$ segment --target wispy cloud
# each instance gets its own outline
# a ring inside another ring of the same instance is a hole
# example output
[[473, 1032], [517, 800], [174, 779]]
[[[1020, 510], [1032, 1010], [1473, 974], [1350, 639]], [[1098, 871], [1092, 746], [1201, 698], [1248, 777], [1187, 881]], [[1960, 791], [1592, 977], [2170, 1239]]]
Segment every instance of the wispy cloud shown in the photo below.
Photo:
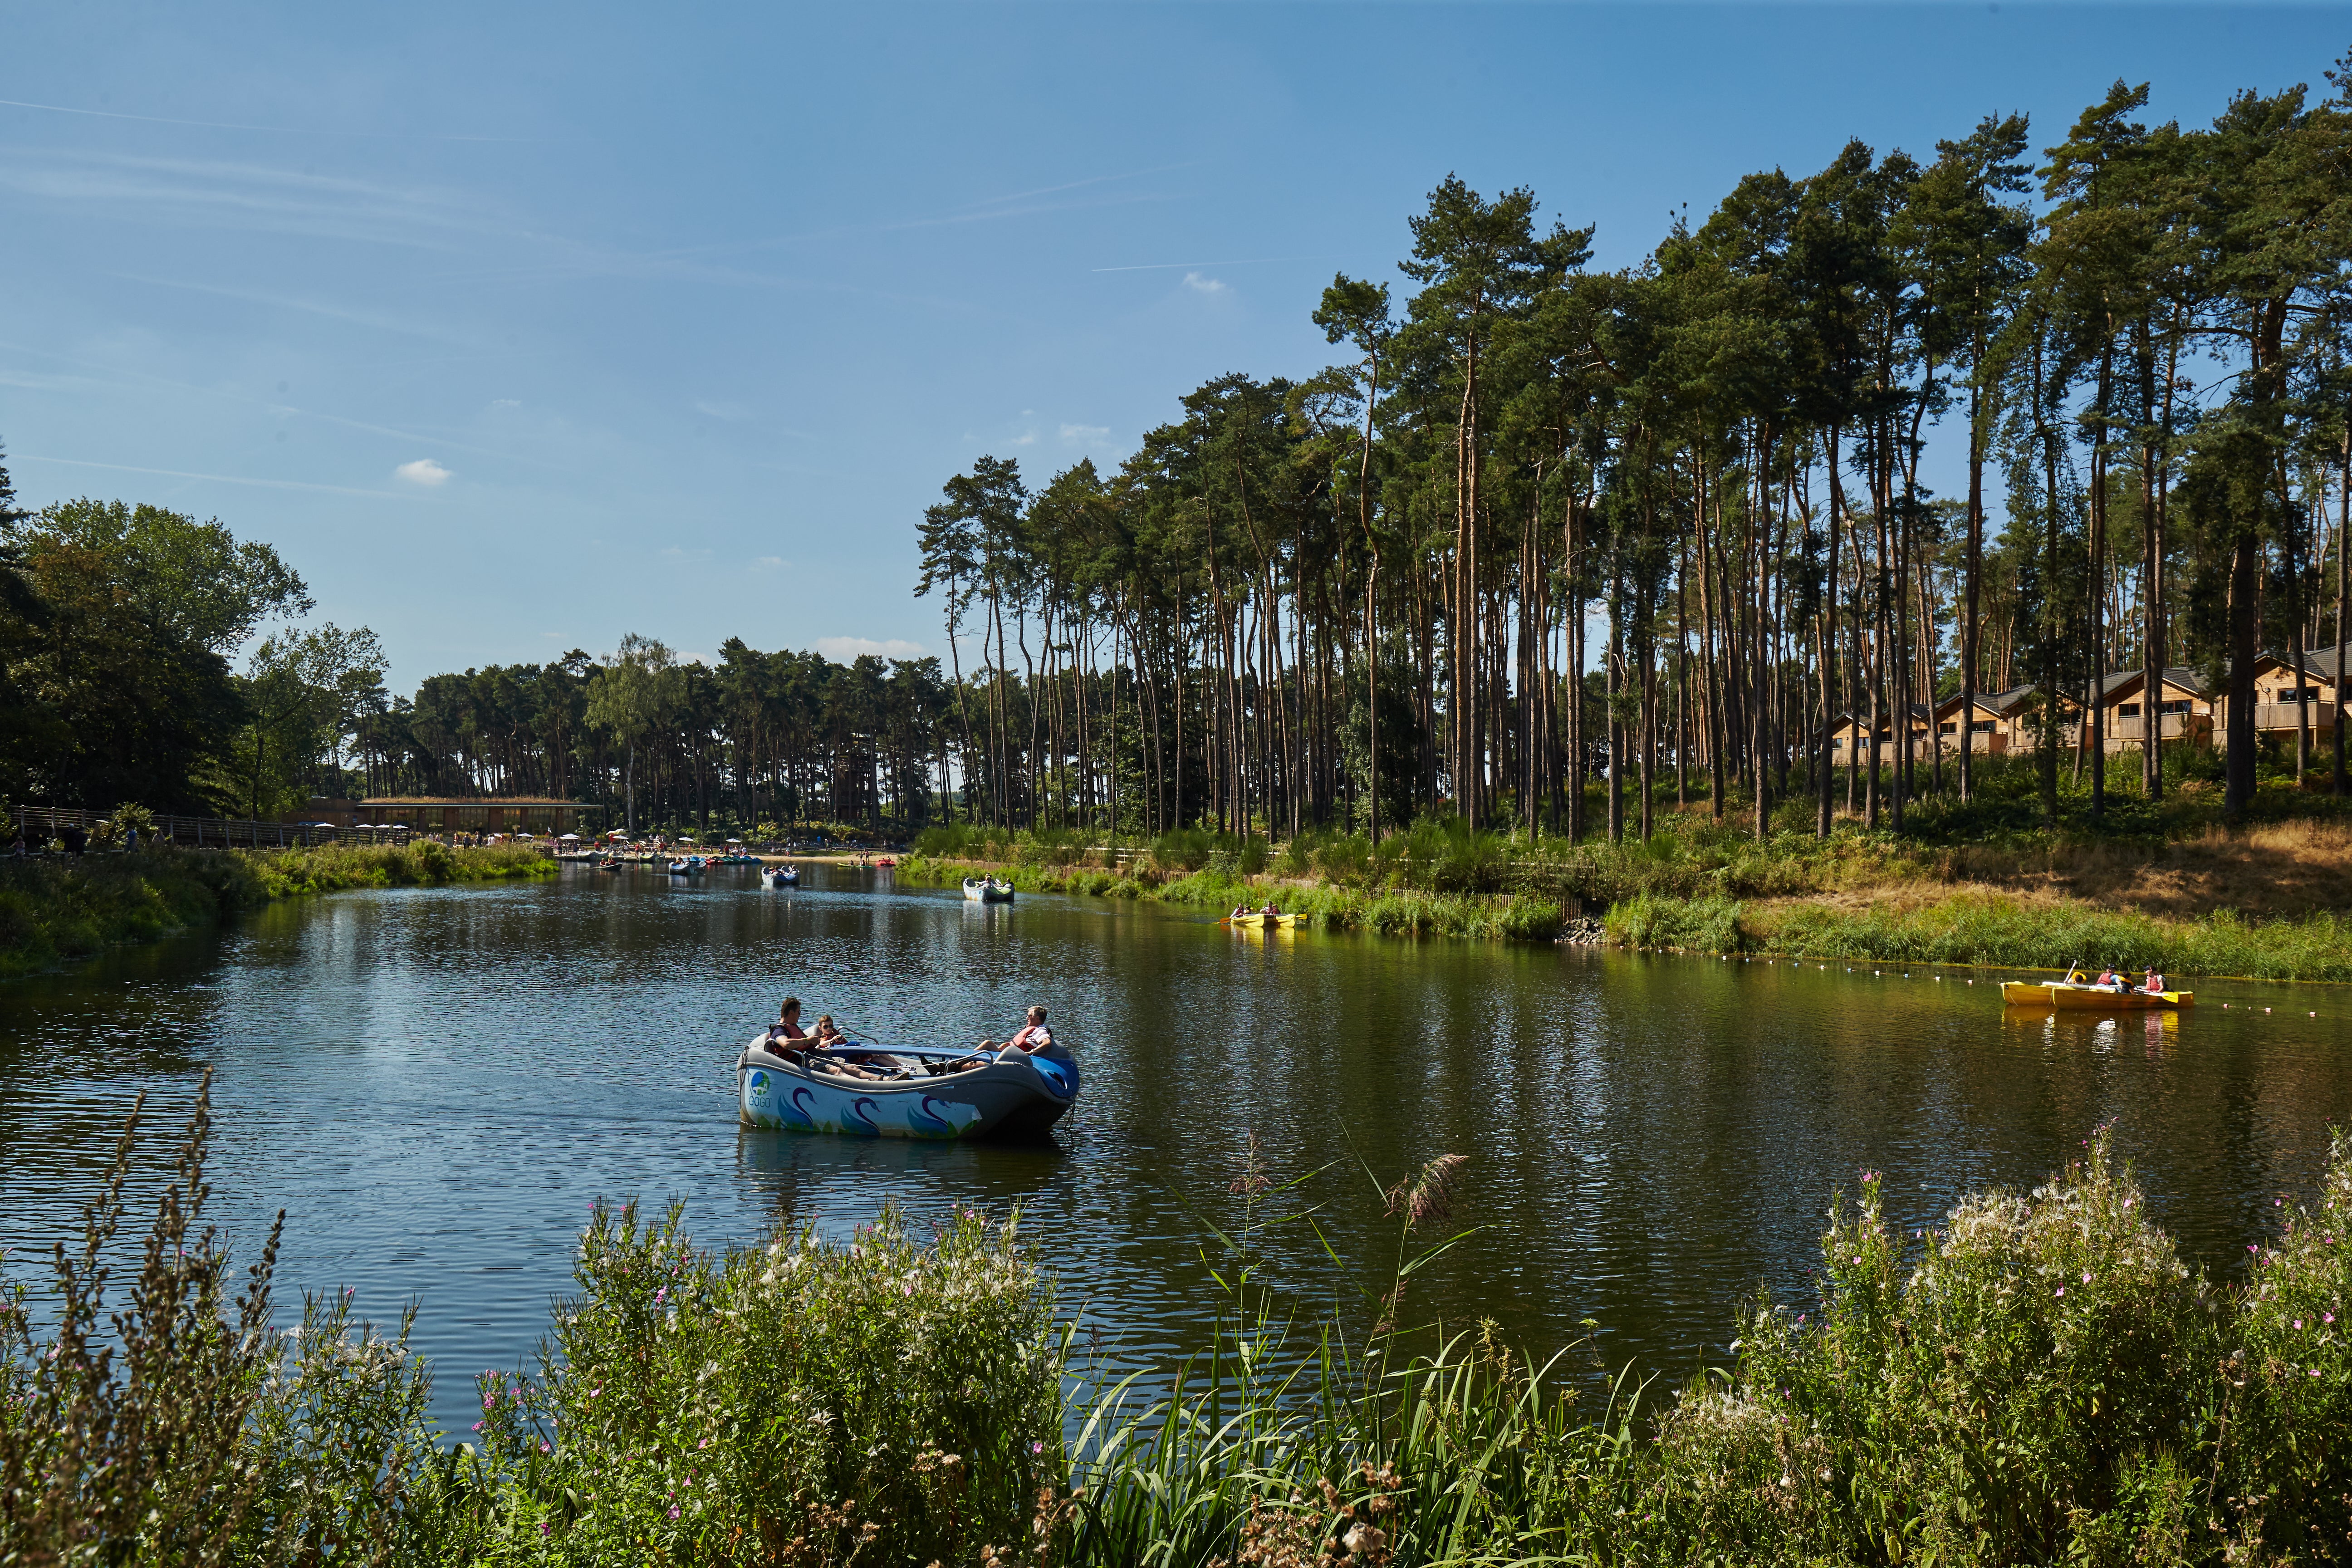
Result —
[[1195, 271], [1188, 271], [1182, 280], [1185, 286], [1202, 294], [1213, 297], [1229, 292], [1229, 286], [1220, 280]]
[[814, 649], [829, 658], [845, 662], [866, 655], [898, 659], [919, 658], [925, 652], [922, 645], [901, 639], [878, 640], [852, 637], [827, 637], [814, 639]]
[[184, 127], [289, 135], [342, 137], [362, 139], [475, 142], [508, 142], [538, 139], [442, 133], [429, 133], [259, 125], [151, 116], [18, 100], [0, 100], [0, 107], [82, 117]]
[[18, 454], [11, 459], [17, 464], [41, 463], [113, 471], [143, 474], [263, 488], [394, 500], [394, 492], [304, 481], [225, 475], [129, 465]]
[[1309, 257], [1278, 257], [1238, 259], [1125, 265], [1089, 268], [1093, 273], [1112, 273], [1142, 270], [1193, 269], [1205, 267], [1223, 267], [1269, 264], [1316, 259]]
[[788, 568], [791, 563], [784, 558], [774, 555], [764, 555], [754, 558], [751, 563], [754, 567], [771, 570]]
[[428, 457], [400, 464], [394, 470], [395, 476], [403, 481], [426, 489], [438, 489], [452, 477], [452, 471]]
[[259, 291], [125, 273], [112, 275], [123, 280], [150, 286], [215, 296], [275, 310], [316, 315], [396, 334], [423, 337], [454, 343], [471, 342], [460, 334], [441, 328], [415, 323], [321, 301]]
[[1109, 427], [1067, 423], [1059, 426], [1059, 435], [1064, 441], [1085, 445], [1097, 445], [1107, 441], [1110, 434]]
[[142, 156], [18, 146], [0, 157], [0, 187], [26, 196], [79, 205], [130, 221], [151, 224], [161, 217], [197, 225], [258, 229], [423, 248], [449, 248], [461, 237], [495, 234], [520, 237], [513, 225], [451, 194], [244, 162]]
[[751, 418], [751, 411], [741, 404], [730, 401], [698, 400], [692, 405], [696, 411], [709, 417], [732, 423], [739, 423]]

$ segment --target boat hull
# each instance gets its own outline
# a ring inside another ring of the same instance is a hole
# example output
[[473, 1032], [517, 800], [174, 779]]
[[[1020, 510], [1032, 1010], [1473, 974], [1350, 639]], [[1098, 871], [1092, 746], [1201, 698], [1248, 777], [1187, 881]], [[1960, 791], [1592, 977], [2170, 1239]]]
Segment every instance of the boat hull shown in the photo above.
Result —
[[2170, 991], [2155, 994], [2135, 991], [2119, 992], [2095, 986], [2011, 982], [2002, 984], [2002, 999], [2006, 1005], [2025, 1005], [2079, 1010], [2111, 1011], [2137, 1011], [2172, 1009], [2194, 1005], [2194, 992]]
[[1268, 916], [1257, 911], [1249, 914], [1227, 917], [1227, 923], [1235, 929], [1293, 929], [1299, 923], [1302, 917], [1295, 913], [1285, 913]]
[[963, 884], [964, 896], [968, 901], [989, 902], [1012, 902], [1014, 897], [1014, 890], [1011, 886], [967, 879]]
[[858, 1137], [942, 1140], [1040, 1137], [1066, 1113], [1079, 1092], [1079, 1069], [1061, 1048], [1034, 1058], [1019, 1057], [961, 1073], [892, 1082], [842, 1079], [802, 1068], [769, 1053], [757, 1042], [741, 1052], [737, 1068], [740, 1121], [754, 1128]]

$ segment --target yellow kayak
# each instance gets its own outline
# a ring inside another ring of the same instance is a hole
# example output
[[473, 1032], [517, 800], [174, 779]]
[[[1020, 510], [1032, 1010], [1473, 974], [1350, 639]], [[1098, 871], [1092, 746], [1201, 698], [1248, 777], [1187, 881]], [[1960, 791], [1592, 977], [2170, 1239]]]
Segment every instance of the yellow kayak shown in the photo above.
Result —
[[1269, 916], [1257, 911], [1245, 914], [1227, 916], [1223, 922], [1236, 929], [1286, 929], [1297, 927], [1302, 917], [1296, 913], [1284, 913]]
[[2008, 982], [2000, 985], [2004, 1005], [2111, 1011], [2177, 1008], [2194, 1005], [2194, 992], [2171, 991], [2151, 994], [2137, 990], [2119, 992], [2107, 988], [2084, 984]]

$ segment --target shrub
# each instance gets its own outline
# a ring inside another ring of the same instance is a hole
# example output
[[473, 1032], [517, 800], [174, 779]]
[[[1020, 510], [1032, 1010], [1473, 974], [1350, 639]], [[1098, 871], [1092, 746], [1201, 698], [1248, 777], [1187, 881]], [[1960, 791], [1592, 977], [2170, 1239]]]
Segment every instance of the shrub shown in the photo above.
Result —
[[563, 1562], [743, 1560], [747, 1549], [819, 1562], [975, 1562], [986, 1548], [1010, 1552], [1031, 1541], [1041, 1494], [1062, 1481], [1060, 1358], [1048, 1286], [1007, 1226], [963, 1212], [929, 1244], [916, 1243], [893, 1210], [841, 1246], [801, 1231], [716, 1256], [697, 1250], [677, 1230], [678, 1213], [642, 1225], [634, 1207], [593, 1212], [575, 1271], [581, 1296], [558, 1305], [553, 1352], [537, 1383], [491, 1373], [483, 1379], [482, 1454], [501, 1487], [505, 1531]]
[[405, 1352], [406, 1321], [390, 1339], [352, 1321], [350, 1297], [308, 1300], [300, 1327], [281, 1337], [272, 1331], [270, 1294], [279, 1229], [274, 1226], [242, 1294], [231, 1300], [230, 1257], [204, 1222], [210, 1072], [204, 1077], [173, 1181], [160, 1198], [134, 1288], [106, 1336], [109, 1247], [125, 1214], [123, 1192], [144, 1098], [132, 1108], [100, 1194], [86, 1208], [80, 1248], [56, 1252], [56, 1323], [45, 1341], [33, 1335], [24, 1285], [11, 1280], [0, 1295], [0, 1539], [10, 1563], [403, 1563], [433, 1544], [425, 1374]]

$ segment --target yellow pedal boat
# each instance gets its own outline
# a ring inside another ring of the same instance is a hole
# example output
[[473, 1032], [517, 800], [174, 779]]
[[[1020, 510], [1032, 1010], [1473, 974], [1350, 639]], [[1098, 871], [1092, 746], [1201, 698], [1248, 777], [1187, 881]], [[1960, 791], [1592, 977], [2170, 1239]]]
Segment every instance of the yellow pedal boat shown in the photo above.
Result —
[[2137, 990], [2118, 992], [2114, 989], [2084, 984], [2006, 982], [2000, 987], [2005, 1005], [2114, 1011], [2130, 1011], [2187, 1007], [2195, 1005], [2194, 992], [2171, 991], [2151, 994]]
[[1227, 916], [1223, 922], [1235, 929], [1292, 929], [1298, 924], [1303, 917], [1297, 913], [1282, 913], [1271, 916], [1254, 911], [1249, 913]]

